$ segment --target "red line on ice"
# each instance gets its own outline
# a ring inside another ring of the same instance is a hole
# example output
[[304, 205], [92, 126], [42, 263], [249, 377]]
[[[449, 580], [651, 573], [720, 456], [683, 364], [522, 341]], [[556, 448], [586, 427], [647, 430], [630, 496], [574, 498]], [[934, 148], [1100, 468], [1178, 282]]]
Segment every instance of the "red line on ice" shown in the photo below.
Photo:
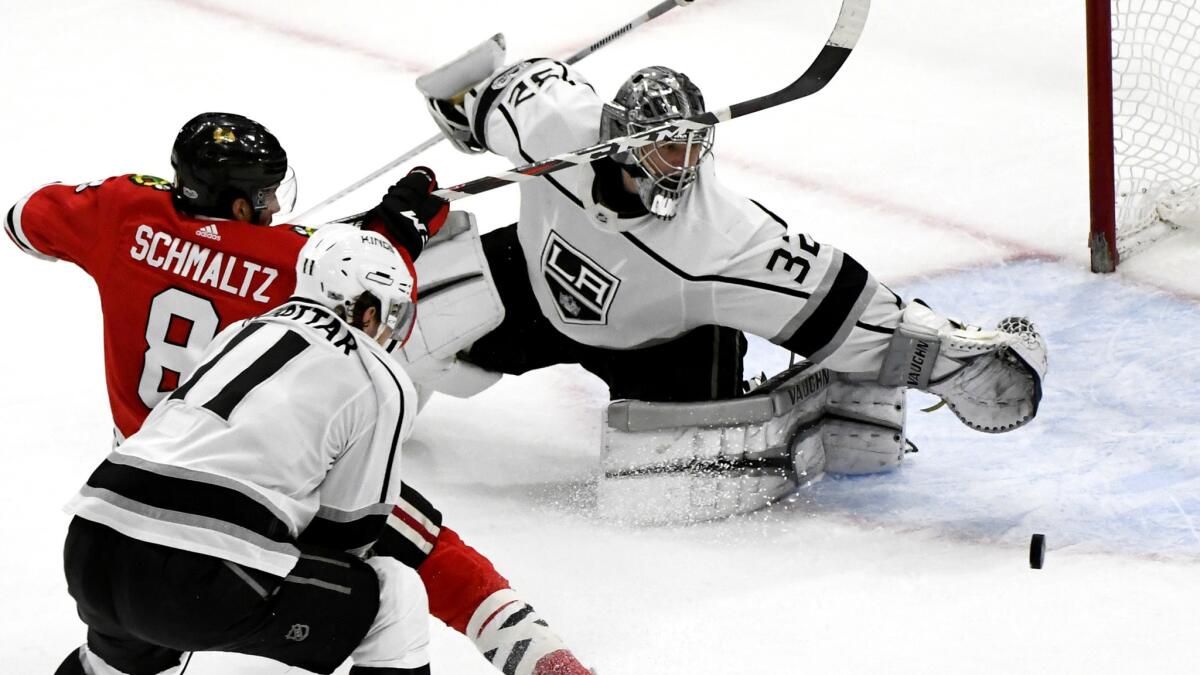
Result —
[[382, 64], [390, 68], [412, 73], [419, 73], [430, 68], [427, 64], [401, 59], [389, 53], [373, 50], [362, 45], [297, 27], [273, 23], [253, 14], [236, 10], [205, 0], [170, 0], [175, 4], [185, 6], [194, 10], [249, 25], [257, 30], [269, 32], [313, 45], [353, 54]]

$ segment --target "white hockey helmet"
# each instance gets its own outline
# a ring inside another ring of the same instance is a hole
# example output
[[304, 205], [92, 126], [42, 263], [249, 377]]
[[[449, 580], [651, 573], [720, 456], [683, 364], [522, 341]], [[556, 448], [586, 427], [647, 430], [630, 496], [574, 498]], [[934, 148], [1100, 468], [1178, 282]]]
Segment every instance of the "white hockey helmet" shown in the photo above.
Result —
[[411, 267], [384, 236], [349, 225], [336, 223], [320, 227], [300, 251], [297, 262], [295, 295], [315, 301], [333, 310], [353, 325], [361, 318], [356, 316], [355, 306], [367, 292], [379, 303], [380, 322], [391, 329], [393, 338], [403, 344], [411, 333], [416, 313], [416, 288]]

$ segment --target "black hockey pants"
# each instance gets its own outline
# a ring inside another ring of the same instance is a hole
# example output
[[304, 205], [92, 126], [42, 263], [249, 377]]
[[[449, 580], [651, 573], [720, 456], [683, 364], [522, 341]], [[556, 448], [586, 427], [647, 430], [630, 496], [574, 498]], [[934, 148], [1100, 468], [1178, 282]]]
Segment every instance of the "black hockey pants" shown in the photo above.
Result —
[[[362, 640], [379, 610], [379, 581], [373, 567], [346, 553], [299, 545], [303, 557], [285, 579], [213, 557], [133, 539], [100, 524], [76, 517], [70, 525], [63, 554], [69, 593], [75, 598], [79, 615], [88, 626], [88, 648], [111, 666], [132, 675], [151, 675], [177, 665], [184, 651], [221, 651], [258, 655], [318, 673], [330, 673], [345, 661]], [[58, 672], [73, 672], [70, 655]], [[379, 672], [359, 669], [351, 672]]]
[[611, 399], [629, 398], [647, 401], [685, 402], [732, 398], [741, 392], [743, 359], [748, 345], [742, 331], [718, 326], [702, 326], [669, 341], [638, 349], [624, 350], [605, 349], [578, 343], [561, 334], [542, 313], [528, 279], [524, 257], [514, 224], [482, 235], [482, 245], [505, 310], [505, 317], [501, 325], [477, 341], [466, 354], [467, 360], [488, 370], [510, 374], [518, 374], [557, 364], [578, 364], [608, 384]]

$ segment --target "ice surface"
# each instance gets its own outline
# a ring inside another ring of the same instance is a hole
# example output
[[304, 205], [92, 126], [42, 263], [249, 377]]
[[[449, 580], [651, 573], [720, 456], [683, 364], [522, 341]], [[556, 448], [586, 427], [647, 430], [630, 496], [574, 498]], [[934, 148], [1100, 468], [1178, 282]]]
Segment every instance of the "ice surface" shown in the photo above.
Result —
[[[579, 370], [567, 366], [504, 381], [473, 400], [434, 399], [405, 451], [406, 471], [468, 540], [482, 550], [600, 673], [1191, 673], [1200, 659], [1200, 389], [1200, 233], [1185, 232], [1128, 262], [1112, 277], [1091, 276], [1086, 269], [1087, 196], [1082, 4], [1033, 0], [895, 0], [875, 3], [862, 39], [837, 79], [817, 96], [720, 127], [716, 156], [722, 178], [826, 242], [847, 249], [895, 289], [966, 320], [989, 323], [1013, 312], [1032, 316], [1050, 343], [1050, 369], [1041, 414], [1027, 429], [996, 437], [970, 432], [944, 410], [910, 417], [910, 435], [922, 450], [891, 476], [822, 481], [787, 504], [751, 516], [693, 527], [632, 529], [596, 519], [588, 509], [605, 391]], [[168, 147], [181, 123], [203, 109], [226, 109], [265, 121], [284, 141], [300, 177], [303, 209], [435, 132], [412, 85], [416, 76], [499, 30], [507, 33], [511, 57], [569, 54], [653, 5], [649, 0], [418, 3], [374, 0], [251, 2], [235, 0], [5, 0], [0, 3], [0, 154], [0, 202], [10, 202], [47, 180], [75, 182], [131, 171], [169, 176]], [[6, 461], [1, 476], [0, 673], [48, 673], [84, 635], [61, 577], [60, 551], [67, 520], [59, 508], [107, 452], [109, 427], [95, 293], [85, 275], [66, 264], [46, 265], [1, 245], [0, 283], [5, 290], [0, 406]], [[600, 92], [612, 92], [627, 73], [650, 62], [676, 66], [696, 79], [714, 105], [731, 103], [789, 83], [821, 47], [837, 12], [837, 1], [703, 0], [639, 29], [586, 61], [583, 69]], [[433, 637], [436, 672], [492, 673], [464, 639], [440, 627]], [[497, 158], [458, 156], [443, 145], [421, 157], [449, 184], [504, 167]], [[281, 673], [273, 663], [243, 657], [201, 654], [188, 673]], [[462, 201], [490, 228], [515, 218], [515, 189]], [[1032, 532], [1047, 533], [1046, 569], [1028, 570], [1025, 547]], [[371, 204], [388, 180], [383, 179], [333, 209], [342, 214]], [[758, 343], [751, 362], [765, 368], [787, 357]]]

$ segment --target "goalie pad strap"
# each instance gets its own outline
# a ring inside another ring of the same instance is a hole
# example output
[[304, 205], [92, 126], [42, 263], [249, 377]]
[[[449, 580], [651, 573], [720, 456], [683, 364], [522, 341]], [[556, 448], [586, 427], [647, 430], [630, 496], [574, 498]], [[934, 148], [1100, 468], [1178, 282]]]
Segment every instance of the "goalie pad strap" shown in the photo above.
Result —
[[882, 386], [898, 386], [927, 390], [929, 385], [941, 346], [941, 342], [937, 332], [902, 323], [897, 329], [888, 347], [878, 380]]

